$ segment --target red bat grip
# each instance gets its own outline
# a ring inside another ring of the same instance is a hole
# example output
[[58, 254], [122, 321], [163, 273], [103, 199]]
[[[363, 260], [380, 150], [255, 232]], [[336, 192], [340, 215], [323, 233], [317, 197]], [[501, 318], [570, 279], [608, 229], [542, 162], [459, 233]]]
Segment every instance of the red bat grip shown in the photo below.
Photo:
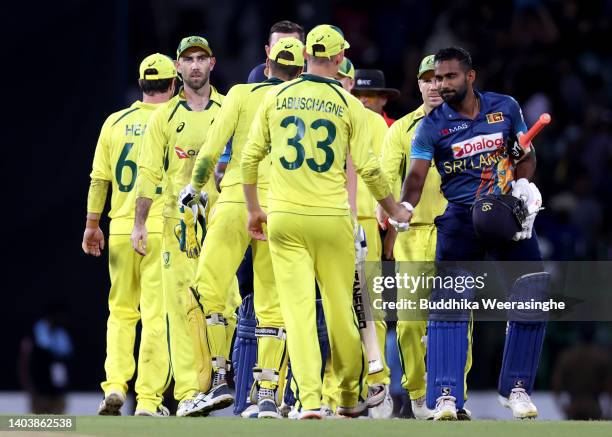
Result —
[[527, 151], [529, 151], [531, 142], [536, 135], [547, 125], [551, 122], [551, 116], [547, 113], [543, 113], [530, 129], [523, 135], [519, 136], [519, 142], [522, 147]]

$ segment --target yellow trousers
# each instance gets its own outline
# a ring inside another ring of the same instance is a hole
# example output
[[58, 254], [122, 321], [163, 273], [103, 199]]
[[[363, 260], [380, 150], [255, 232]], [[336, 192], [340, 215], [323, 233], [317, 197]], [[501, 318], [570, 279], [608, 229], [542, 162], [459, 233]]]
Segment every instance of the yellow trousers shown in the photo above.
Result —
[[[397, 340], [400, 359], [403, 371], [402, 385], [409, 393], [411, 399], [417, 399], [426, 395], [426, 365], [425, 367], [427, 313], [417, 311], [404, 310], [398, 311], [397, 334]], [[398, 269], [400, 274], [407, 273], [413, 276], [419, 276], [424, 273], [431, 274], [435, 271], [433, 262], [435, 258], [437, 234], [435, 225], [418, 225], [410, 226], [407, 232], [399, 233], [394, 248], [394, 258], [399, 262]], [[466, 365], [464, 376], [466, 379], [472, 363], [472, 324], [470, 322], [468, 336], [468, 347]], [[412, 299], [429, 298], [430, 290], [426, 289], [420, 289], [413, 295], [404, 294], [398, 289], [398, 302], [401, 298]], [[467, 400], [467, 382], [466, 380], [464, 396]]]
[[[247, 213], [246, 204], [239, 202], [223, 202], [223, 193], [220, 201], [215, 205], [197, 270], [195, 285], [200, 295], [200, 301], [204, 308], [205, 315], [209, 317], [213, 314], [226, 314], [229, 308], [232, 312], [240, 303], [240, 297], [232, 286], [232, 281], [249, 245], [251, 245], [253, 253], [254, 287], [254, 307], [258, 325], [258, 332], [266, 332], [264, 336], [258, 335], [258, 360], [255, 368], [274, 370], [278, 375], [278, 379], [261, 381], [263, 387], [274, 388], [283, 380], [287, 361], [285, 346], [284, 333], [276, 337], [269, 335], [275, 329], [267, 330], [262, 328], [283, 328], [284, 324], [282, 316], [267, 241], [252, 240], [247, 230]], [[211, 357], [229, 359], [229, 349], [231, 338], [226, 337], [220, 323], [208, 323], [207, 330]]]
[[192, 397], [197, 391], [205, 391], [209, 389], [211, 371], [210, 360], [207, 356], [206, 337], [204, 316], [196, 296], [192, 292], [189, 287], [197, 266], [197, 260], [189, 259], [180, 249], [179, 242], [175, 234], [175, 227], [180, 224], [180, 220], [172, 218], [165, 218], [164, 222], [162, 248], [162, 278], [169, 333], [169, 340], [171, 363], [175, 382], [174, 391], [175, 398], [180, 401]]
[[148, 256], [142, 257], [133, 250], [129, 234], [110, 234], [109, 239], [109, 268], [111, 283], [109, 302], [110, 313], [107, 325], [107, 351], [105, 365], [106, 379], [101, 385], [106, 395], [113, 391], [127, 393], [127, 383], [132, 377], [135, 371], [134, 348], [137, 323], [140, 319], [142, 325], [137, 376], [135, 387], [137, 395], [137, 409], [143, 409], [154, 412], [162, 401], [162, 395], [169, 380], [170, 370], [161, 283], [161, 267], [160, 263], [161, 233], [150, 233], [147, 246]]
[[359, 400], [367, 398], [367, 359], [358, 331], [357, 319], [352, 302], [352, 290], [355, 256], [351, 216], [312, 216], [274, 212], [268, 215], [268, 235], [271, 255], [281, 308], [287, 331], [287, 344], [291, 361], [297, 397], [302, 407], [307, 410], [320, 408], [322, 399], [321, 360], [317, 332], [315, 306], [315, 278], [319, 285], [330, 343], [333, 372], [338, 381], [338, 405], [349, 408], [356, 406]]

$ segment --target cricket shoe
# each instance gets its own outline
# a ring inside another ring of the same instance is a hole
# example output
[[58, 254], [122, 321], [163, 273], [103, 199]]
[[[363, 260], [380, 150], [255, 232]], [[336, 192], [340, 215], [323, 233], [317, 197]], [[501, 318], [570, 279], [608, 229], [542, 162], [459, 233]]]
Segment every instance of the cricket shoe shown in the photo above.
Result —
[[185, 399], [179, 402], [176, 413], [176, 417], [193, 417], [207, 415], [207, 414], [204, 410], [205, 404], [197, 399], [202, 395], [202, 393], [198, 393], [195, 398], [191, 398]]
[[346, 407], [338, 406], [336, 411], [337, 415], [346, 417], [351, 418], [355, 418], [360, 416], [368, 407], [367, 401], [359, 401], [355, 407]]
[[98, 415], [118, 416], [122, 415], [120, 410], [125, 401], [125, 395], [120, 392], [110, 392], [101, 402], [98, 409]]
[[379, 419], [386, 419], [391, 418], [393, 414], [394, 404], [389, 390], [387, 385], [385, 385], [385, 396], [382, 402], [376, 406], [369, 409], [368, 414], [370, 418]]
[[535, 419], [538, 414], [538, 410], [531, 400], [529, 394], [522, 388], [513, 388], [508, 398], [499, 395], [498, 399], [502, 406], [511, 409], [514, 419]]
[[306, 410], [302, 409], [299, 413], [298, 420], [320, 420], [324, 418], [322, 414], [320, 409], [314, 410]]
[[430, 410], [427, 406], [426, 400], [426, 396], [422, 396], [414, 400], [411, 400], [411, 405], [413, 414], [416, 420], [429, 420], [433, 418], [434, 411]]
[[258, 417], [259, 409], [257, 404], [251, 404], [241, 413], [240, 414], [242, 418], [249, 419], [255, 418], [256, 419]]
[[367, 408], [371, 408], [375, 407], [383, 402], [388, 391], [388, 386], [383, 384], [373, 384], [368, 387]]
[[229, 390], [227, 383], [222, 383], [212, 387], [208, 392], [198, 394], [195, 399], [195, 402], [202, 404], [202, 410], [205, 415], [213, 411], [223, 409], [229, 407], [234, 403], [234, 399]]
[[457, 419], [460, 421], [471, 421], [472, 417], [472, 415], [471, 411], [465, 408], [462, 408], [457, 410]]
[[433, 420], [457, 420], [456, 398], [452, 396], [442, 396], [438, 398], [437, 397], [435, 410], [433, 412]]
[[146, 409], [136, 409], [135, 413], [133, 414], [136, 416], [143, 416], [162, 417], [166, 417], [170, 416], [170, 413], [168, 409], [164, 405], [160, 404], [156, 410], [155, 412], [150, 411]]
[[294, 406], [293, 405], [287, 415], [287, 418], [293, 420], [295, 420], [299, 419], [300, 413], [300, 411]]
[[259, 410], [257, 418], [261, 419], [265, 418], [272, 419], [281, 419], [282, 416], [278, 407], [275, 400], [275, 389], [261, 388], [261, 386], [258, 390], [258, 398], [257, 405]]

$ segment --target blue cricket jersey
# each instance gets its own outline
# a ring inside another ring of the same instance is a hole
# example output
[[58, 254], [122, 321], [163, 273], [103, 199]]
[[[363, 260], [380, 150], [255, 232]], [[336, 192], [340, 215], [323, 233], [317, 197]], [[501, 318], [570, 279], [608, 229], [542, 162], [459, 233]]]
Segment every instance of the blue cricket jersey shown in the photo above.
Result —
[[475, 92], [480, 100], [480, 112], [473, 120], [460, 115], [445, 103], [434, 109], [422, 121], [417, 129], [412, 142], [411, 159], [424, 159], [429, 161], [433, 158], [442, 180], [441, 189], [444, 196], [449, 202], [470, 205], [479, 197], [486, 194], [505, 194], [509, 192], [514, 175], [514, 167], [506, 147], [507, 139], [527, 130], [520, 107], [515, 99], [509, 96], [490, 92]]

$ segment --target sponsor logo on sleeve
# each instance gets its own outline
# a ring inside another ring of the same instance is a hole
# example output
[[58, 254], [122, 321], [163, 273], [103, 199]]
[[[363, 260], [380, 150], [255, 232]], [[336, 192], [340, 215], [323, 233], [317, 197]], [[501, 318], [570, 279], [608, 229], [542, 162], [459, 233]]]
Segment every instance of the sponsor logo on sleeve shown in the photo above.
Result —
[[453, 157], [456, 159], [464, 158], [476, 155], [481, 153], [494, 151], [504, 145], [503, 133], [500, 132], [491, 134], [476, 136], [466, 140], [452, 144], [451, 146], [453, 153]]
[[486, 114], [487, 122], [488, 124], [492, 124], [502, 122], [504, 121], [503, 113], [501, 112], [494, 112], [496, 113], [492, 113]]

